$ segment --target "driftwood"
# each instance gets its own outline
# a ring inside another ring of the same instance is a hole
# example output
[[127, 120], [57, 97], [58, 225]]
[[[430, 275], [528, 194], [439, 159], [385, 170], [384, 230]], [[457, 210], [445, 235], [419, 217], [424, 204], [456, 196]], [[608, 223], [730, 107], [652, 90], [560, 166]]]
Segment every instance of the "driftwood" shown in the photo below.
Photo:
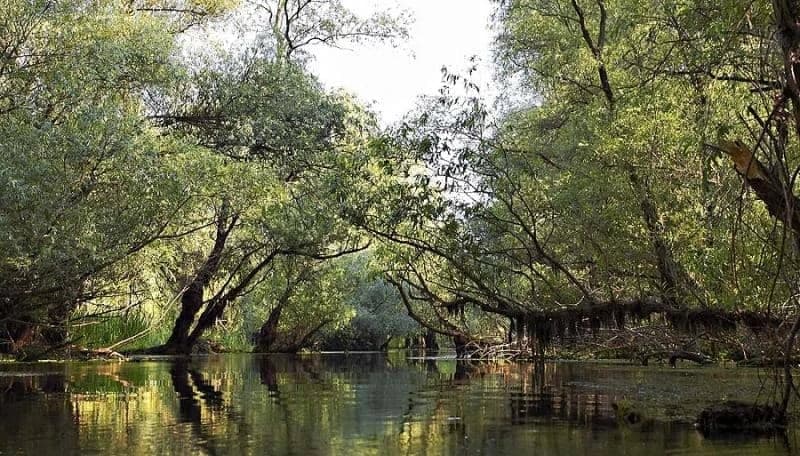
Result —
[[639, 358], [643, 365], [648, 365], [649, 360], [654, 358], [659, 359], [668, 359], [668, 362], [671, 367], [676, 367], [678, 360], [692, 361], [698, 364], [712, 364], [713, 362], [712, 358], [704, 353], [696, 352], [692, 352], [684, 350], [675, 350], [673, 351], [659, 351], [647, 353]]
[[509, 343], [491, 344], [472, 341], [465, 345], [462, 358], [486, 360], [517, 360], [530, 358], [532, 352], [530, 347], [524, 344], [515, 343]]
[[51, 356], [61, 359], [65, 358], [70, 359], [95, 360], [127, 360], [126, 356], [113, 350], [104, 348], [98, 349], [91, 349], [75, 345], [71, 343], [66, 343], [53, 347], [48, 347], [44, 351], [24, 353], [16, 359], [22, 362], [32, 362], [41, 360]]
[[89, 360], [102, 359], [110, 360], [110, 359], [123, 361], [129, 359], [124, 355], [111, 349], [95, 349], [79, 348], [72, 354], [74, 356]]

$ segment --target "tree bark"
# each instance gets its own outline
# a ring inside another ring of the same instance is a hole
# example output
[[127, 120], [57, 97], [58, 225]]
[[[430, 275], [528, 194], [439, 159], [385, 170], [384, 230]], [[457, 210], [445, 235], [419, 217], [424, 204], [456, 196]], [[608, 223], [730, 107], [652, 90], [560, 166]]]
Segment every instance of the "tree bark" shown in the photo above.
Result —
[[437, 336], [436, 332], [428, 328], [424, 337], [424, 342], [426, 350], [433, 352], [438, 352], [439, 348], [440, 348], [437, 340]]
[[[773, 0], [773, 7], [777, 30], [776, 36], [783, 52], [784, 76], [782, 96], [791, 99], [796, 136], [800, 137], [800, 85], [797, 78], [800, 73], [800, 3], [796, 0]], [[751, 152], [748, 167], [743, 175], [760, 199], [765, 202], [771, 215], [782, 220], [784, 224], [793, 230], [796, 246], [800, 245], [800, 202], [793, 192], [791, 179], [786, 175], [784, 180], [777, 179], [773, 173], [763, 173], [766, 179], [751, 179], [748, 173], [755, 160]], [[784, 379], [785, 388], [780, 406], [781, 416], [785, 418], [794, 387], [792, 369], [789, 363], [800, 326], [800, 318], [794, 323], [790, 336], [786, 339]], [[737, 171], [742, 173], [737, 165]], [[760, 165], [756, 160], [756, 166]]]
[[2, 331], [2, 335], [0, 339], [0, 353], [7, 354], [16, 355], [26, 346], [35, 340], [37, 325], [30, 319], [24, 317], [17, 319], [8, 319], [0, 325], [0, 331]]
[[452, 339], [455, 347], [456, 355], [458, 359], [462, 359], [468, 356], [466, 347], [469, 342], [469, 339], [463, 335], [456, 335], [452, 337]]
[[287, 305], [294, 294], [298, 285], [302, 282], [308, 280], [313, 270], [312, 266], [303, 266], [297, 274], [297, 276], [287, 282], [286, 287], [278, 299], [267, 320], [261, 327], [256, 336], [255, 345], [255, 352], [270, 352], [277, 337], [277, 329], [283, 309]]
[[196, 272], [181, 296], [181, 310], [176, 320], [171, 334], [165, 345], [158, 350], [167, 353], [190, 353], [192, 346], [189, 335], [197, 314], [204, 305], [204, 291], [219, 270], [223, 257], [226, 243], [238, 220], [238, 216], [230, 213], [229, 202], [224, 200], [217, 215], [216, 226], [216, 235], [213, 247], [206, 259]]
[[312, 337], [334, 320], [331, 319], [326, 319], [321, 322], [309, 330], [300, 338], [289, 342], [286, 345], [272, 348], [272, 352], [279, 353], [293, 354], [296, 353], [307, 346]]
[[800, 235], [800, 201], [775, 173], [770, 172], [754, 155], [749, 148], [739, 141], [733, 142], [724, 142], [717, 147], [729, 155], [734, 164], [734, 168], [737, 172], [765, 205], [770, 215], [779, 220], [797, 235]]
[[675, 259], [672, 251], [664, 236], [665, 229], [662, 222], [649, 185], [646, 181], [642, 179], [634, 169], [629, 169], [629, 179], [634, 189], [639, 195], [642, 214], [652, 245], [661, 282], [664, 298], [674, 304], [678, 301], [678, 296], [685, 286], [693, 292], [699, 289], [699, 285], [694, 282]]
[[270, 352], [271, 349], [277, 337], [277, 328], [284, 305], [284, 303], [280, 303], [274, 308], [273, 308], [266, 322], [261, 327], [256, 336], [255, 345], [255, 351], [261, 353]]

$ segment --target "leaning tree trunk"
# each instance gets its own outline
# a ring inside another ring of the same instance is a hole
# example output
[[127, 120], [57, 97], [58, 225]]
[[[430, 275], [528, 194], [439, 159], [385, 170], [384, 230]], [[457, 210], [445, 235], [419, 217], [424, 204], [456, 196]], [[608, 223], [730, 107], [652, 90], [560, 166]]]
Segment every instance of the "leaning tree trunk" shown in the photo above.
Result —
[[675, 259], [671, 248], [665, 238], [665, 230], [652, 194], [650, 186], [646, 180], [642, 179], [634, 169], [629, 169], [629, 178], [633, 188], [639, 195], [643, 219], [651, 242], [663, 288], [663, 298], [669, 303], [675, 306], [678, 302], [679, 293], [686, 288], [694, 293], [699, 287]]
[[325, 319], [313, 327], [302, 332], [302, 330], [297, 330], [293, 333], [288, 333], [281, 339], [285, 339], [277, 343], [273, 342], [270, 348], [270, 352], [274, 353], [291, 354], [295, 354], [301, 350], [308, 347], [312, 337], [333, 321], [333, 319]]
[[274, 250], [264, 258], [245, 275], [240, 279], [238, 283], [227, 291], [221, 290], [214, 296], [207, 301], [205, 309], [197, 319], [197, 323], [185, 339], [185, 345], [190, 348], [194, 346], [203, 334], [217, 322], [222, 316], [225, 310], [229, 304], [246, 293], [247, 289], [260, 272], [270, 265], [274, 259], [281, 251]]
[[278, 334], [277, 330], [281, 315], [283, 310], [295, 293], [297, 285], [304, 281], [308, 280], [313, 270], [311, 266], [305, 266], [300, 270], [298, 274], [293, 280], [289, 280], [283, 292], [278, 299], [267, 320], [261, 327], [255, 338], [255, 352], [270, 352], [272, 349]]
[[289, 346], [286, 351], [288, 353], [296, 353], [302, 349], [307, 347], [312, 338], [316, 334], [333, 321], [332, 319], [325, 319], [309, 330], [297, 341]]
[[190, 331], [197, 315], [204, 304], [204, 291], [219, 270], [227, 240], [238, 220], [238, 215], [231, 215], [228, 201], [223, 201], [216, 222], [216, 237], [211, 251], [204, 262], [198, 269], [181, 296], [181, 310], [176, 320], [171, 334], [165, 345], [156, 350], [166, 353], [190, 353], [192, 346], [190, 339]]
[[256, 335], [255, 346], [255, 351], [262, 353], [270, 352], [273, 345], [277, 337], [277, 329], [281, 314], [284, 307], [284, 303], [280, 303], [274, 308], [273, 308], [266, 322], [261, 327]]
[[[796, 0], [773, 0], [774, 14], [777, 27], [777, 32], [776, 36], [780, 44], [783, 54], [784, 71], [783, 88], [783, 96], [787, 97], [792, 101], [796, 138], [800, 140], [800, 83], [797, 78], [800, 73], [800, 3]], [[800, 220], [798, 199], [794, 194], [791, 186], [792, 182], [788, 180], [780, 186], [783, 202], [782, 208], [770, 209], [770, 213], [777, 217], [794, 230], [795, 245], [800, 245]], [[781, 414], [785, 417], [794, 387], [790, 360], [792, 355], [797, 334], [800, 329], [800, 318], [794, 324], [790, 335], [787, 339], [785, 348], [784, 377], [785, 387], [781, 404]]]

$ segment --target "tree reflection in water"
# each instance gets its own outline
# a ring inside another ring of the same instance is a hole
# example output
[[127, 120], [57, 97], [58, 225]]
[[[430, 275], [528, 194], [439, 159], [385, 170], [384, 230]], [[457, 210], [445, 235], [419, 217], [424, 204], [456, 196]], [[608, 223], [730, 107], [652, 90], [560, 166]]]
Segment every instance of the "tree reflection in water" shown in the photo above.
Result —
[[[679, 451], [708, 454], [735, 449], [744, 454], [785, 454], [787, 448], [778, 439], [706, 440], [686, 420], [707, 401], [723, 396], [747, 395], [757, 372], [714, 369], [666, 369], [584, 364], [500, 364], [398, 356], [341, 354], [320, 356], [220, 356], [137, 363], [73, 363], [39, 368], [41, 372], [22, 372], [11, 376], [13, 368], [0, 365], [0, 454], [196, 454], [489, 454], [634, 454]], [[618, 424], [612, 404], [627, 402], [643, 407], [645, 419], [635, 424]], [[690, 395], [693, 401], [675, 401], [681, 395]]]

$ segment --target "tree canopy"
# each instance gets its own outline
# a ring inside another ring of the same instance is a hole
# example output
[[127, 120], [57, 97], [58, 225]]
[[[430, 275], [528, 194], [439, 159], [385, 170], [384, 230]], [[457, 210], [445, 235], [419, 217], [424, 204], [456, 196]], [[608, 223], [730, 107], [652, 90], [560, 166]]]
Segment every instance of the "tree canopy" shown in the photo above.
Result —
[[744, 345], [770, 341], [774, 356], [790, 359], [800, 325], [796, 310], [800, 221], [795, 193], [800, 129], [800, 87], [795, 78], [800, 43], [795, 2], [640, 2], [628, 0], [496, 0], [494, 68], [503, 91], [497, 104], [485, 99], [470, 75], [443, 71], [443, 89], [398, 124], [383, 128], [354, 95], [326, 88], [309, 68], [314, 46], [362, 45], [371, 41], [395, 43], [407, 37], [408, 19], [385, 11], [363, 18], [341, 1], [280, 0], [149, 2], [4, 1], [0, 14], [0, 351], [26, 359], [63, 347], [138, 348], [157, 353], [185, 354], [212, 343], [238, 350], [377, 349], [405, 339], [412, 345], [437, 346], [436, 336], [450, 338], [461, 356], [467, 346], [515, 344], [536, 357], [592, 340], [628, 340], [637, 347], [641, 333], [680, 354], [703, 343], [745, 351], [762, 349]]

